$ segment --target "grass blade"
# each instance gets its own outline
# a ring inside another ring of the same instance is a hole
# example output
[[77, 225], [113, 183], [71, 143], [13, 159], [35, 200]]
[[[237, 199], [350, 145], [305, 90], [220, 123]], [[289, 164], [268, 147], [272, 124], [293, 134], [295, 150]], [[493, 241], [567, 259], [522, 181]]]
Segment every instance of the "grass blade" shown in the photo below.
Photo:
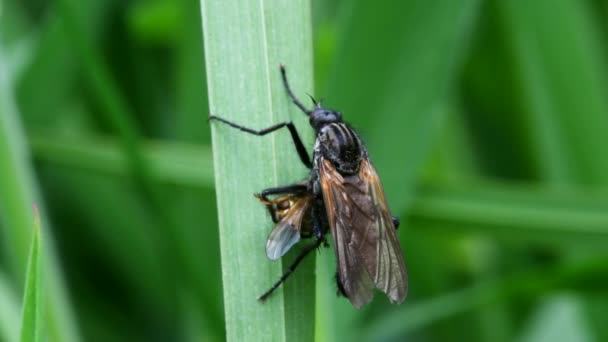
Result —
[[[0, 209], [3, 228], [0, 232], [6, 245], [3, 249], [9, 266], [10, 273], [17, 279], [27, 264], [28, 246], [31, 239], [32, 216], [29, 209], [34, 202], [40, 203], [37, 186], [29, 160], [29, 155], [18, 114], [14, 101], [13, 92], [9, 71], [4, 63], [2, 46], [0, 49], [0, 166]], [[78, 340], [78, 335], [58, 264], [55, 255], [51, 238], [48, 231], [44, 237], [45, 253], [45, 277], [49, 286], [44, 290], [54, 294], [47, 297], [47, 323], [46, 330], [50, 341], [56, 341], [69, 342]]]
[[40, 232], [41, 228], [40, 218], [37, 207], [34, 207], [34, 231], [31, 244], [27, 269], [23, 303], [21, 331], [20, 342], [27, 342], [44, 341], [43, 328], [44, 323], [43, 319], [43, 309], [42, 289], [43, 285], [41, 268], [40, 243]]
[[[287, 132], [277, 132], [265, 137], [252, 136], [212, 122], [213, 147], [219, 222], [227, 337], [228, 341], [253, 340], [284, 340], [288, 338], [303, 341], [312, 340], [314, 331], [313, 311], [314, 291], [313, 257], [306, 260], [286, 285], [264, 304], [255, 301], [281, 274], [280, 262], [269, 262], [264, 253], [265, 238], [271, 224], [266, 212], [251, 195], [268, 187], [295, 182], [305, 177], [306, 172], [299, 162]], [[279, 63], [285, 63], [293, 89], [300, 96], [313, 91], [310, 4], [303, 0], [250, 0], [238, 2], [201, 0], [209, 96], [211, 112], [252, 128], [261, 129], [286, 120], [293, 120], [300, 132], [309, 132], [306, 117], [290, 103], [280, 82]], [[305, 135], [305, 141], [310, 142], [310, 134]]]

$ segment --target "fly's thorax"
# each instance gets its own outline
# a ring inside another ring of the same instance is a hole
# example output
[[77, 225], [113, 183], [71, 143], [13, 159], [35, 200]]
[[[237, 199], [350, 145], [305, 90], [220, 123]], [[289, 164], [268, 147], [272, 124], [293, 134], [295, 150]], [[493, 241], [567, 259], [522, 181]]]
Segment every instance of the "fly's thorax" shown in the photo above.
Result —
[[360, 139], [353, 129], [343, 123], [332, 123], [322, 127], [318, 132], [316, 146], [319, 153], [325, 158], [331, 161], [336, 170], [343, 174], [352, 174], [357, 173], [364, 153]]

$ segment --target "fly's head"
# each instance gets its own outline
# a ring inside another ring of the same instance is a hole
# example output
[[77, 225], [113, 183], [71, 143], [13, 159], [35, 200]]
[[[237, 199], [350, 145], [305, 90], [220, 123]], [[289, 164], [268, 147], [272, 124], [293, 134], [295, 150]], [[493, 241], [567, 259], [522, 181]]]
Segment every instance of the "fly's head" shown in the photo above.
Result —
[[331, 123], [342, 122], [342, 114], [337, 111], [325, 108], [323, 108], [319, 102], [315, 106], [313, 110], [309, 112], [309, 121], [311, 125], [317, 132], [324, 126]]

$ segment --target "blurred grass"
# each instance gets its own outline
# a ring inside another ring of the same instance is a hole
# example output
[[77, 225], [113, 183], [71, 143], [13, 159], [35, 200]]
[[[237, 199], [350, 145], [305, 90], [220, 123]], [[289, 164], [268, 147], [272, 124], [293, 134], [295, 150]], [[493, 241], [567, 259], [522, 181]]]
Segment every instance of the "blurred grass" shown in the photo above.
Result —
[[[318, 259], [316, 305], [308, 300], [308, 310], [315, 310], [316, 340], [382, 338], [428, 340], [508, 341], [543, 338], [558, 326], [565, 331], [559, 337], [608, 339], [605, 250], [607, 220], [606, 159], [603, 149], [606, 128], [607, 7], [603, 1], [556, 2], [446, 1], [342, 1], [299, 4], [306, 10], [293, 11], [266, 1], [266, 18], [270, 24], [312, 22], [312, 27], [302, 40], [293, 41], [287, 31], [268, 36], [270, 49], [285, 49], [280, 60], [268, 62], [273, 71], [278, 61], [286, 64], [299, 96], [309, 92], [339, 111], [363, 136], [386, 189], [393, 211], [402, 217], [401, 238], [411, 279], [410, 296], [403, 306], [390, 306], [381, 295], [362, 311], [354, 311], [345, 300], [335, 298], [333, 251], [323, 249]], [[58, 280], [50, 279], [49, 317], [66, 321], [48, 323], [77, 337], [71, 313], [74, 309], [85, 341], [126, 340], [225, 340], [224, 298], [235, 299], [235, 292], [223, 292], [210, 139], [206, 77], [232, 79], [229, 91], [240, 96], [215, 105], [221, 114], [258, 128], [292, 117], [301, 132], [309, 132], [305, 118], [288, 104], [277, 78], [271, 78], [274, 114], [261, 105], [267, 84], [257, 84], [255, 57], [265, 50], [255, 41], [223, 40], [230, 53], [204, 56], [199, 3], [195, 0], [51, 2], [7, 0], [1, 3], [0, 38], [2, 57], [0, 104], [1, 137], [0, 158], [0, 338], [15, 340], [18, 335], [18, 305], [30, 236], [32, 201], [44, 203], [50, 228], [42, 236], [54, 278], [59, 275], [56, 258], [64, 271], [73, 305], [66, 304]], [[285, 132], [271, 138], [246, 137], [229, 128], [216, 127], [225, 139], [238, 139], [240, 149], [214, 155], [216, 159], [235, 155], [240, 163], [261, 164], [251, 145], [263, 151], [274, 140], [282, 164], [244, 175], [258, 182], [230, 201], [235, 215], [247, 215], [247, 223], [229, 225], [229, 238], [240, 238], [254, 216], [258, 223], [252, 233], [250, 251], [233, 251], [270, 274], [259, 287], [232, 283], [240, 298], [252, 301], [280, 272], [278, 265], [263, 258], [263, 242], [271, 226], [265, 211], [250, 195], [264, 187], [305, 177]], [[295, 297], [313, 269], [308, 268], [282, 290], [286, 299]], [[253, 33], [241, 23], [219, 27], [240, 39]], [[220, 180], [242, 187], [241, 177]], [[312, 325], [298, 324], [295, 328], [309, 328], [305, 336], [311, 337]], [[281, 293], [264, 306], [279, 304]], [[276, 321], [259, 326], [272, 331]], [[251, 15], [262, 15], [257, 6]]]
[[[64, 168], [120, 177], [125, 177], [129, 175], [128, 163], [117, 142], [110, 139], [97, 138], [91, 137], [86, 139], [59, 139], [42, 135], [31, 135], [30, 140], [32, 150], [37, 160]], [[212, 160], [210, 148], [184, 143], [176, 143], [151, 141], [143, 143], [141, 148], [143, 156], [150, 169], [150, 178], [157, 182], [196, 188], [213, 188]]]
[[[28, 159], [29, 155], [18, 114], [12, 94], [12, 76], [4, 59], [4, 46], [0, 45], [0, 166], [0, 186], [3, 190], [0, 194], [0, 212], [2, 216], [3, 255], [6, 261], [5, 265], [14, 278], [19, 280], [15, 282], [21, 289], [24, 282], [19, 269], [25, 269], [27, 259], [29, 242], [27, 240], [31, 238], [33, 222], [30, 208], [35, 201], [40, 203], [36, 181]], [[65, 291], [62, 276], [54, 254], [52, 241], [50, 232], [45, 239], [46, 252], [44, 259], [46, 264], [44, 268], [46, 278], [49, 284], [45, 290], [53, 294], [46, 297], [47, 323], [46, 330], [50, 341], [74, 341], [78, 339], [74, 320]]]
[[508, 188], [501, 184], [480, 183], [454, 186], [427, 186], [420, 191], [411, 209], [410, 217], [419, 224], [438, 227], [442, 230], [447, 230], [445, 223], [449, 222], [452, 229], [462, 228], [472, 230], [482, 226], [481, 233], [494, 236], [502, 236], [514, 240], [524, 240], [536, 237], [551, 240], [583, 238], [590, 239], [607, 238], [608, 230], [608, 198], [606, 194], [578, 189], [563, 190], [537, 189], [535, 187], [511, 184]]
[[374, 320], [364, 328], [366, 340], [388, 340], [424, 327], [429, 324], [472, 309], [494, 304], [499, 301], [525, 301], [550, 289], [558, 289], [578, 284], [583, 284], [590, 276], [606, 274], [608, 258], [603, 256], [594, 259], [558, 265], [548, 269], [537, 268], [497, 279], [481, 282], [472, 287], [456, 291], [430, 299], [421, 303], [416, 303], [389, 318]]
[[0, 273], [0, 337], [4, 341], [17, 341], [19, 338], [20, 319], [19, 302], [15, 291], [11, 287], [9, 280], [5, 275]]
[[[589, 4], [584, 2], [565, 2], [559, 3], [545, 0], [532, 3], [524, 1], [497, 2], [499, 16], [507, 34], [507, 40], [511, 47], [513, 61], [523, 95], [525, 112], [531, 122], [524, 122], [532, 132], [532, 148], [540, 176], [552, 182], [566, 183], [601, 184], [605, 186], [608, 175], [608, 157], [593, 152], [605, 142], [605, 133], [608, 128], [608, 102], [605, 95], [608, 88], [607, 70], [602, 61], [606, 60]], [[572, 113], [579, 113], [584, 110], [584, 119]], [[552, 13], [550, 19], [545, 13]]]

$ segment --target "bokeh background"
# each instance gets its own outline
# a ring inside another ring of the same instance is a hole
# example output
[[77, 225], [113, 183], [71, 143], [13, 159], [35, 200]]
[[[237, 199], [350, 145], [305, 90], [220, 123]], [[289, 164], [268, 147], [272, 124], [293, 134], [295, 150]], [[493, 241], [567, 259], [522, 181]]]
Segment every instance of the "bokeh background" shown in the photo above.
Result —
[[[423, 1], [316, 0], [312, 1], [316, 93], [361, 131], [382, 178], [394, 212], [403, 218], [400, 233], [411, 280], [410, 294], [405, 305], [392, 306], [381, 296], [363, 310], [355, 312], [339, 299], [327, 298], [341, 304], [317, 336], [364, 339], [432, 341], [608, 341], [608, 154], [605, 147], [608, 140], [608, 5], [606, 1], [501, 0]], [[0, 8], [0, 340], [16, 336], [31, 227], [31, 203], [37, 201], [43, 210], [44, 238], [52, 299], [47, 303], [57, 329], [48, 331], [51, 340], [66, 340], [79, 335], [85, 341], [221, 340], [225, 338], [218, 239], [205, 72], [199, 4], [196, 0], [119, 1], [115, 0], [2, 0]], [[334, 285], [331, 279], [321, 279], [331, 291]]]

